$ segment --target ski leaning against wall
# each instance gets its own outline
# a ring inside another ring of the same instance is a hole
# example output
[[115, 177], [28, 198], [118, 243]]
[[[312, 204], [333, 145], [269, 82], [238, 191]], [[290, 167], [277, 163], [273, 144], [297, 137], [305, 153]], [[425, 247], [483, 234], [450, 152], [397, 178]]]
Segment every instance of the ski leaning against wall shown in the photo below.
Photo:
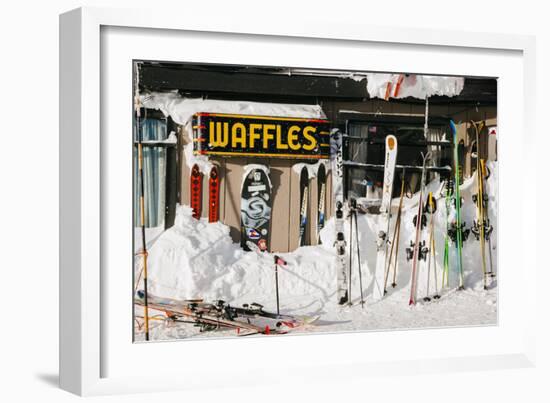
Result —
[[333, 191], [335, 206], [335, 220], [336, 240], [334, 245], [336, 249], [337, 257], [337, 300], [340, 305], [346, 304], [349, 299], [347, 288], [348, 288], [348, 260], [346, 257], [346, 242], [344, 232], [344, 192], [343, 185], [344, 175], [343, 154], [342, 133], [336, 129], [331, 132], [331, 138], [330, 142], [333, 184]]

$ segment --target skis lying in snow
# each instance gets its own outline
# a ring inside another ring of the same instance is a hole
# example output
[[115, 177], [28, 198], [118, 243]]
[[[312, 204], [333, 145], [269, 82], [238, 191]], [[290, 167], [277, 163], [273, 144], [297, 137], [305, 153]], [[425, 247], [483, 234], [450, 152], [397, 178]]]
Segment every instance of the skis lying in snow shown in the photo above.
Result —
[[[234, 307], [221, 300], [209, 303], [202, 300], [179, 300], [148, 295], [149, 308], [165, 313], [168, 318], [176, 322], [188, 322], [200, 327], [201, 331], [210, 331], [225, 328], [236, 329], [240, 335], [261, 334], [282, 334], [311, 325], [317, 320], [320, 316], [298, 316], [277, 314], [264, 310], [262, 305], [254, 303], [240, 307]], [[136, 304], [143, 305], [143, 291], [138, 291], [135, 300]]]

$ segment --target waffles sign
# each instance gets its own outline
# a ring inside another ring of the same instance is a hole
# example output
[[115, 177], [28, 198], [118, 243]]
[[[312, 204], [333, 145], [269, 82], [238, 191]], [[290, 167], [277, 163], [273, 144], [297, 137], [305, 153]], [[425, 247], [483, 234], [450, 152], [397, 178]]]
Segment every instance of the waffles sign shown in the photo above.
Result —
[[206, 113], [196, 113], [193, 118], [194, 153], [200, 155], [237, 156], [255, 156], [273, 158], [318, 159], [329, 158], [330, 151], [329, 136], [329, 121], [319, 119], [284, 118], [261, 116], [241, 115]]

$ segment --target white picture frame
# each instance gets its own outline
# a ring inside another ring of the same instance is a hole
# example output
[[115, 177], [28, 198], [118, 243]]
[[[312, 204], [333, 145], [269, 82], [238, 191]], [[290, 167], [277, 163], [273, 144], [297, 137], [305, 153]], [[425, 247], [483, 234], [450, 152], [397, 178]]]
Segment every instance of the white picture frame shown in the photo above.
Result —
[[[513, 190], [505, 181], [500, 181], [499, 242], [499, 324], [495, 327], [336, 334], [295, 337], [246, 339], [246, 353], [234, 354], [233, 346], [243, 346], [242, 340], [133, 344], [126, 326], [128, 318], [113, 320], [117, 313], [131, 317], [131, 294], [124, 289], [113, 294], [114, 284], [123, 284], [125, 277], [115, 278], [105, 269], [115, 261], [123, 266], [132, 259], [103, 240], [121, 234], [121, 242], [128, 242], [131, 227], [130, 218], [104, 220], [111, 203], [132, 198], [124, 186], [112, 194], [131, 164], [130, 160], [120, 161], [118, 173], [113, 172], [113, 153], [125, 144], [103, 134], [114, 132], [110, 120], [119, 111], [127, 111], [123, 125], [130, 119], [131, 95], [124, 92], [124, 88], [111, 98], [102, 98], [112, 90], [102, 80], [105, 68], [109, 68], [109, 46], [119, 46], [141, 31], [145, 38], [141, 45], [147, 48], [146, 36], [155, 33], [157, 44], [162, 38], [166, 50], [143, 49], [143, 54], [132, 56], [130, 45], [124, 57], [162, 56], [170, 53], [168, 42], [186, 40], [188, 44], [203, 40], [245, 42], [247, 46], [287, 46], [330, 48], [334, 51], [360, 52], [367, 46], [370, 52], [385, 52], [387, 59], [375, 61], [359, 70], [434, 72], [423, 59], [438, 51], [452, 58], [465, 55], [492, 65], [466, 66], [465, 62], [447, 63], [443, 74], [499, 76], [498, 96], [501, 176], [513, 181], [519, 176], [506, 161], [507, 153], [515, 148], [527, 159], [523, 149], [534, 142], [535, 40], [530, 36], [415, 29], [400, 27], [374, 27], [338, 21], [326, 24], [301, 15], [300, 23], [247, 19], [246, 14], [228, 19], [213, 15], [206, 19], [192, 18], [182, 19], [179, 14], [148, 10], [124, 10], [81, 7], [60, 16], [60, 384], [63, 389], [81, 395], [146, 392], [268, 383], [316, 381], [346, 379], [341, 373], [352, 371], [358, 376], [526, 367], [534, 365], [535, 311], [536, 295], [531, 291], [512, 301], [514, 291], [527, 289], [528, 279], [535, 278], [535, 256], [524, 252], [528, 248], [513, 248], [511, 236], [505, 229], [514, 227], [509, 218], [514, 213], [523, 225], [516, 227], [515, 243], [527, 244], [534, 218], [527, 216], [520, 202], [505, 202], [517, 187], [535, 189], [535, 179], [524, 179]], [[226, 354], [233, 364], [233, 372], [262, 370], [251, 381], [199, 361], [200, 343], [208, 343], [210, 358]], [[186, 55], [193, 61], [269, 64], [269, 55], [259, 50], [248, 55], [230, 55], [224, 52], [208, 57]], [[180, 364], [163, 366], [163, 371], [149, 371], [144, 377], [132, 372], [132, 356], [138, 355], [144, 367], [160, 368], [167, 354], [183, 358]], [[432, 351], [427, 348], [437, 342], [434, 333], [466, 344]], [[405, 338], [418, 349], [398, 348], [391, 354], [382, 354], [384, 343], [398, 343]], [[490, 349], [480, 349], [468, 344], [480, 337], [491, 337], [496, 341]], [[284, 350], [301, 352], [283, 363], [273, 361]], [[335, 67], [337, 62], [318, 59], [314, 67]], [[328, 351], [341, 350], [339, 354], [329, 352], [321, 357], [315, 354], [320, 343]], [[408, 54], [410, 59], [399, 71], [399, 54]], [[350, 70], [359, 66], [362, 61], [358, 58], [343, 67]], [[519, 144], [511, 144], [505, 136], [513, 131]], [[511, 269], [519, 265], [524, 275], [512, 277]], [[113, 100], [127, 98], [129, 103], [113, 104]], [[489, 62], [494, 59], [508, 62], [494, 65]], [[104, 102], [110, 102], [108, 111], [102, 109]], [[124, 65], [117, 74], [124, 74], [128, 66]], [[518, 105], [513, 116], [508, 112]]]

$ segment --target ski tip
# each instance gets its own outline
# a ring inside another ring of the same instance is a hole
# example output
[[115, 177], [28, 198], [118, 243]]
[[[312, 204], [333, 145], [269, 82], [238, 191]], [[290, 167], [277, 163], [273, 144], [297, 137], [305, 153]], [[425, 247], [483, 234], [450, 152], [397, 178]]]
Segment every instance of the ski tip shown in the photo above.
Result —
[[450, 122], [450, 126], [453, 133], [453, 134], [456, 133], [456, 127], [455, 123], [451, 118]]

